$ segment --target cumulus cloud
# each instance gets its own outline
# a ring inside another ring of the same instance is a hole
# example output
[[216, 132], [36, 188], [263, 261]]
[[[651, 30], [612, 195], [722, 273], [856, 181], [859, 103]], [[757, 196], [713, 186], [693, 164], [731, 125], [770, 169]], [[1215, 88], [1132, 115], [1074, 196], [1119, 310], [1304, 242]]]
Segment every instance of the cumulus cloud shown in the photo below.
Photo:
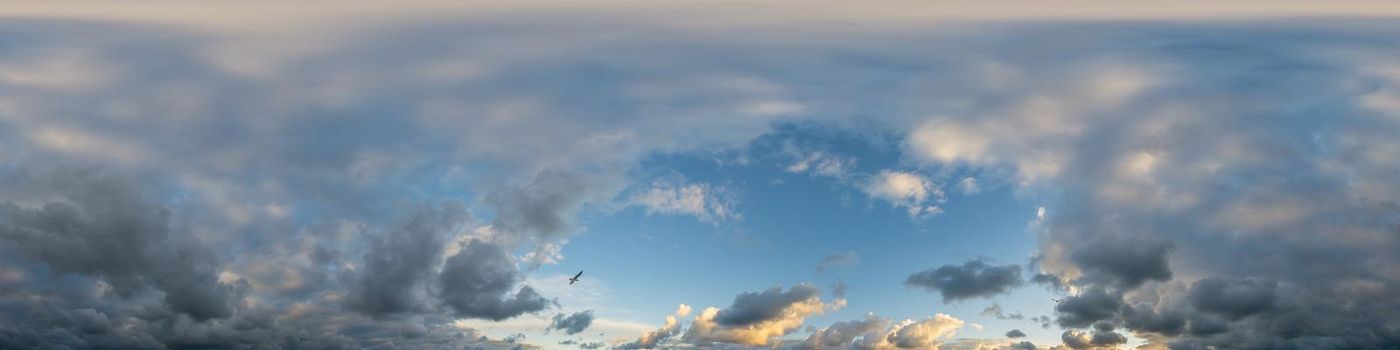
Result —
[[429, 307], [427, 303], [429, 284], [433, 278], [441, 258], [447, 237], [463, 227], [467, 218], [465, 208], [457, 203], [446, 203], [439, 206], [424, 207], [405, 223], [374, 242], [361, 268], [359, 279], [347, 298], [348, 308], [374, 316], [383, 316], [403, 313], [424, 311]]
[[[0, 176], [7, 187], [15, 186], [52, 195], [52, 199], [32, 207], [11, 201], [0, 203], [0, 240], [6, 249], [48, 267], [59, 274], [79, 274], [99, 279], [117, 295], [128, 298], [136, 298], [157, 290], [169, 310], [201, 321], [229, 317], [236, 297], [234, 287], [219, 281], [216, 275], [219, 263], [214, 253], [189, 232], [172, 228], [169, 210], [146, 198], [138, 183], [101, 170], [54, 170], [50, 172], [22, 172]], [[91, 311], [76, 310], [85, 315], [98, 316]]]
[[1275, 306], [1275, 292], [1277, 285], [1276, 281], [1249, 278], [1229, 280], [1214, 278], [1208, 278], [1193, 283], [1189, 293], [1192, 305], [1197, 310], [1215, 314], [1225, 317], [1230, 320], [1238, 320], [1245, 317], [1270, 310]]
[[874, 340], [885, 336], [892, 324], [888, 319], [881, 318], [874, 314], [867, 314], [864, 319], [832, 323], [830, 326], [816, 330], [810, 334], [801, 342], [792, 347], [803, 349], [824, 349], [853, 347], [858, 340], [862, 341], [867, 338]]
[[804, 323], [805, 317], [844, 307], [845, 299], [836, 299], [830, 302], [824, 302], [820, 297], [820, 291], [814, 287], [803, 284], [794, 286], [785, 291], [780, 286], [759, 292], [746, 292], [736, 296], [731, 306], [725, 309], [707, 308], [696, 316], [684, 336], [684, 340], [695, 344], [724, 343], [759, 346], [773, 344], [775, 338], [786, 335], [800, 327]]
[[[897, 323], [868, 313], [863, 319], [835, 323], [827, 327], [818, 329], [801, 341], [787, 343], [782, 347], [797, 349], [885, 349], [933, 349], [940, 348], [947, 343], [966, 322], [945, 314], [938, 314], [920, 321], [906, 320]], [[980, 340], [964, 340], [949, 348], [963, 348], [962, 346], [978, 349], [987, 342]]]
[[677, 310], [671, 315], [666, 316], [665, 324], [658, 329], [644, 333], [636, 340], [618, 345], [617, 349], [651, 349], [656, 348], [659, 343], [672, 337], [679, 333], [681, 325], [677, 318], [687, 316], [691, 311], [691, 306], [684, 304], [680, 304]]
[[511, 290], [522, 278], [514, 261], [504, 249], [497, 245], [474, 239], [464, 245], [458, 254], [448, 258], [441, 272], [440, 283], [442, 302], [453, 311], [453, 315], [462, 318], [478, 318], [498, 321], [528, 313], [542, 311], [551, 303], [529, 286], [522, 286], [512, 294]]
[[1101, 289], [1095, 288], [1086, 291], [1078, 295], [1067, 297], [1056, 305], [1055, 309], [1058, 315], [1057, 323], [1063, 327], [1082, 328], [1100, 321], [1113, 319], [1124, 306], [1121, 295], [1114, 294]]
[[1062, 334], [1061, 339], [1064, 345], [1072, 349], [1116, 349], [1119, 345], [1127, 343], [1126, 337], [1111, 330], [1105, 331], [1084, 332], [1073, 330], [1067, 330]]
[[918, 272], [911, 275], [904, 282], [906, 286], [923, 288], [931, 292], [937, 292], [941, 294], [944, 302], [948, 302], [981, 297], [987, 297], [1003, 293], [1023, 283], [1021, 277], [1021, 268], [1017, 265], [993, 266], [981, 260], [972, 260], [960, 265], [946, 265], [938, 268]]
[[775, 318], [795, 304], [813, 301], [819, 298], [821, 292], [817, 288], [807, 285], [797, 285], [784, 292], [781, 288], [774, 288], [759, 292], [746, 292], [736, 296], [731, 306], [718, 312], [715, 319], [720, 325], [729, 326], [746, 326]]
[[911, 217], [920, 217], [936, 215], [944, 212], [940, 205], [947, 200], [945, 192], [930, 180], [916, 173], [903, 171], [885, 170], [874, 176], [863, 190], [872, 197], [887, 201], [893, 205], [906, 208]]
[[1023, 342], [1014, 343], [1007, 347], [1008, 350], [1031, 350], [1040, 349], [1034, 343], [1027, 341], [1021, 341]]
[[1072, 252], [1070, 258], [1081, 271], [1086, 282], [1116, 286], [1128, 289], [1136, 288], [1148, 280], [1167, 281], [1173, 276], [1168, 264], [1168, 256], [1174, 246], [1168, 241], [1155, 241], [1133, 237], [1107, 237], [1086, 242]]
[[1005, 335], [1009, 338], [1021, 338], [1026, 337], [1026, 333], [1017, 329], [1015, 329], [1008, 331]]
[[886, 339], [897, 348], [936, 348], [940, 340], [950, 337], [960, 328], [964, 325], [963, 321], [944, 314], [938, 314], [933, 317], [917, 322], [907, 322]]
[[567, 315], [563, 314], [556, 314], [553, 318], [549, 329], [564, 330], [568, 335], [572, 335], [580, 333], [587, 329], [592, 323], [594, 319], [592, 310], [587, 310]]

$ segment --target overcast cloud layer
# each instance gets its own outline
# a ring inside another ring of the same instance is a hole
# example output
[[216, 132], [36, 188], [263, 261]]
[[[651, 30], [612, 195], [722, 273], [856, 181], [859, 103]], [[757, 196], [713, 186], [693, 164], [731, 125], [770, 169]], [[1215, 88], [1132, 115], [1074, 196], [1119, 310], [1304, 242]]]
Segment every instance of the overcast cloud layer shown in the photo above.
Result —
[[[582, 337], [601, 324], [592, 312], [561, 304], [527, 279], [534, 268], [563, 262], [586, 217], [638, 206], [649, 215], [684, 216], [713, 227], [745, 219], [729, 186], [641, 172], [649, 156], [740, 154], [755, 140], [787, 125], [851, 132], [896, 145], [899, 167], [864, 173], [843, 155], [803, 152], [785, 170], [824, 179], [918, 220], [939, 220], [949, 192], [1007, 187], [1019, 200], [1045, 204], [1024, 239], [1036, 247], [1024, 262], [898, 267], [909, 279], [857, 288], [924, 288], [950, 303], [1002, 296], [1017, 288], [1048, 288], [1067, 297], [1053, 308], [1059, 344], [1030, 344], [1008, 328], [996, 339], [956, 338], [969, 316], [927, 312], [926, 317], [899, 321], [876, 315], [803, 329], [807, 319], [847, 307], [844, 292], [802, 284], [734, 292], [733, 304], [694, 309], [684, 303], [656, 329], [627, 339], [595, 339], [542, 346], [762, 348], [1112, 348], [1134, 341], [1153, 348], [1376, 349], [1400, 347], [1400, 136], [1400, 28], [1387, 19], [1209, 22], [1035, 21], [892, 26], [830, 23], [704, 28], [583, 19], [382, 21], [340, 31], [263, 41], [177, 25], [83, 19], [25, 18], [0, 21], [0, 348], [210, 348], [531, 347], [528, 336], [493, 339], [456, 321], [500, 322], [532, 315], [555, 316], [546, 329]], [[816, 269], [839, 271], [880, 252], [831, 254]]]

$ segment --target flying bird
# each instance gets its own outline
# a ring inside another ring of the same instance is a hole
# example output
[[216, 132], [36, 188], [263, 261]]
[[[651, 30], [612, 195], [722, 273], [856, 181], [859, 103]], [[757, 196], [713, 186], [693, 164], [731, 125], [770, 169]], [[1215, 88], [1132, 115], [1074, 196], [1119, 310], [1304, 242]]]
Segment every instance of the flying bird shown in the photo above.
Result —
[[579, 271], [576, 275], [570, 278], [569, 279], [569, 284], [571, 285], [578, 281], [580, 277], [583, 273], [583, 271]]
[[1051, 298], [1051, 300], [1058, 304], [1059, 303], [1065, 300], [1067, 298], [1058, 298], [1060, 299]]

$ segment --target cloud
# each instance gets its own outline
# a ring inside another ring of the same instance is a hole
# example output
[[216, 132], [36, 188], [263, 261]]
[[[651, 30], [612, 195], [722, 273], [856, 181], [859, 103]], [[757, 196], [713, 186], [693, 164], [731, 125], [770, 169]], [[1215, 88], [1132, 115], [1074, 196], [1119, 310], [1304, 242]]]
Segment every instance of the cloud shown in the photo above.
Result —
[[814, 175], [828, 177], [843, 180], [849, 177], [855, 165], [856, 158], [846, 157], [821, 151], [812, 151], [804, 154], [797, 150], [789, 148], [788, 153], [791, 153], [797, 160], [783, 169], [791, 173], [809, 173]]
[[488, 201], [497, 212], [497, 216], [493, 219], [492, 228], [512, 234], [523, 235], [522, 239], [534, 239], [547, 242], [559, 237], [573, 229], [573, 219], [576, 209], [593, 195], [592, 190], [603, 186], [593, 182], [598, 180], [582, 174], [559, 170], [550, 169], [538, 172], [530, 182], [513, 186], [504, 186], [490, 193], [487, 197]]
[[557, 314], [553, 317], [553, 321], [550, 326], [550, 329], [564, 330], [568, 335], [572, 335], [580, 333], [587, 329], [591, 324], [594, 318], [592, 310], [586, 310], [581, 312], [577, 312], [566, 316], [565, 314]]
[[1193, 283], [1189, 294], [1193, 307], [1198, 310], [1219, 315], [1231, 320], [1236, 320], [1273, 309], [1275, 305], [1277, 283], [1275, 281], [1249, 278], [1243, 279], [1226, 280], [1217, 278], [1208, 278]]
[[1126, 337], [1110, 330], [1106, 331], [1083, 332], [1072, 330], [1067, 330], [1062, 334], [1061, 339], [1064, 345], [1072, 349], [1116, 349], [1118, 345], [1125, 344], [1127, 341]]
[[1175, 247], [1168, 241], [1155, 241], [1133, 237], [1108, 237], [1087, 242], [1071, 253], [1071, 259], [1084, 274], [1083, 278], [1093, 283], [1113, 285], [1128, 289], [1136, 288], [1148, 280], [1167, 281], [1173, 277], [1168, 265], [1168, 255]]
[[[873, 350], [942, 348], [941, 345], [951, 345], [944, 342], [950, 340], [966, 322], [944, 314], [938, 314], [920, 321], [906, 320], [897, 323], [868, 313], [863, 319], [835, 323], [827, 327], [816, 330], [806, 338], [800, 341], [786, 343], [781, 347], [796, 349], [868, 349]], [[980, 349], [981, 340], [962, 340], [951, 348], [958, 348], [962, 345], [968, 345]]]
[[923, 288], [930, 292], [937, 292], [941, 294], [944, 302], [948, 302], [981, 297], [987, 297], [1006, 292], [1012, 288], [1022, 284], [1021, 269], [1018, 265], [992, 266], [981, 260], [972, 260], [960, 265], [947, 265], [934, 269], [918, 272], [911, 275], [905, 281], [906, 286]]
[[702, 222], [714, 224], [739, 217], [734, 208], [736, 201], [725, 190], [716, 188], [706, 184], [673, 184], [661, 182], [656, 182], [649, 188], [633, 196], [630, 201], [634, 205], [643, 206], [648, 214], [660, 213], [665, 214], [680, 214], [694, 216]]
[[461, 229], [468, 217], [462, 204], [449, 202], [436, 206], [423, 207], [402, 225], [374, 242], [365, 259], [358, 281], [350, 292], [347, 301], [349, 308], [376, 317], [405, 313], [426, 311], [427, 307], [428, 285], [433, 279], [448, 236]]
[[441, 272], [440, 283], [442, 302], [459, 318], [478, 318], [498, 321], [528, 313], [542, 311], [550, 305], [549, 301], [529, 286], [523, 286], [512, 294], [511, 289], [522, 279], [514, 261], [505, 250], [497, 245], [474, 239], [464, 245], [458, 254], [448, 258]]
[[962, 194], [968, 195], [979, 194], [982, 190], [980, 185], [976, 178], [972, 177], [966, 177], [958, 182], [957, 187]]
[[859, 254], [853, 251], [844, 253], [830, 254], [826, 255], [818, 264], [816, 268], [816, 273], [820, 274], [833, 267], [840, 266], [846, 266], [855, 264], [859, 262]]
[[676, 312], [671, 315], [666, 316], [666, 321], [664, 325], [655, 330], [644, 333], [637, 340], [619, 345], [617, 349], [651, 349], [656, 348], [659, 343], [665, 340], [669, 339], [678, 334], [681, 329], [678, 320], [679, 317], [684, 317], [691, 312], [691, 306], [684, 304], [680, 304]]
[[836, 322], [829, 326], [814, 331], [801, 342], [793, 347], [804, 349], [823, 349], [852, 347], [854, 342], [858, 339], [874, 339], [884, 337], [888, 329], [892, 326], [891, 322], [872, 313], [859, 320]]
[[993, 303], [982, 311], [980, 315], [989, 316], [1003, 320], [1021, 320], [1025, 317], [1019, 312], [1009, 314], [1005, 314], [1001, 306], [997, 303]]
[[1067, 297], [1054, 307], [1058, 315], [1056, 322], [1063, 327], [1082, 328], [1103, 320], [1113, 319], [1124, 306], [1120, 295], [1112, 294], [1102, 289], [1095, 288], [1086, 291], [1078, 295]]
[[1025, 333], [1017, 329], [1015, 329], [1008, 331], [1005, 335], [1009, 338], [1021, 338], [1026, 337]]
[[[1396, 342], [1396, 205], [1400, 147], [1392, 98], [1400, 86], [1393, 65], [1395, 31], [1370, 20], [1336, 18], [1304, 25], [1268, 21], [1176, 23], [1066, 21], [972, 24], [958, 35], [915, 30], [832, 29], [821, 23], [756, 36], [634, 23], [581, 21], [432, 23], [405, 14], [403, 22], [350, 18], [359, 30], [205, 32], [203, 28], [252, 28], [241, 21], [265, 21], [255, 4], [230, 12], [146, 7], [99, 14], [60, 4], [0, 28], [11, 45], [1, 45], [5, 91], [0, 110], [0, 174], [9, 178], [50, 179], [38, 169], [102, 167], [141, 182], [139, 200], [111, 206], [67, 186], [28, 186], [26, 181], [0, 181], [5, 233], [0, 261], [5, 272], [4, 347], [111, 345], [116, 348], [182, 347], [192, 344], [396, 346], [475, 338], [442, 326], [449, 314], [396, 312], [423, 308], [412, 301], [378, 309], [398, 315], [376, 319], [346, 310], [348, 294], [422, 297], [423, 278], [412, 276], [408, 294], [395, 287], [371, 293], [362, 283], [367, 270], [399, 266], [420, 271], [390, 238], [420, 204], [459, 200], [500, 232], [489, 242], [506, 251], [562, 252], [586, 207], [615, 204], [649, 157], [740, 148], [779, 125], [799, 120], [824, 128], [848, 128], [850, 115], [898, 143], [902, 173], [919, 177], [914, 186], [874, 186], [873, 197], [925, 215], [942, 205], [937, 185], [974, 175], [984, 188], [1006, 185], [1053, 208], [1035, 226], [1038, 270], [1083, 301], [1056, 318], [1083, 328], [1101, 320], [1181, 346], [1380, 348]], [[1210, 12], [1240, 15], [1318, 14], [1293, 3], [1240, 12], [1240, 5], [1148, 15], [1119, 8], [1087, 17], [1140, 18]], [[808, 18], [928, 18], [894, 6], [852, 16], [821, 6], [821, 11], [754, 17], [763, 22]], [[971, 18], [1084, 18], [1084, 6], [1068, 12], [988, 15], [989, 11]], [[300, 29], [325, 24], [290, 14], [273, 14]], [[114, 223], [87, 213], [91, 207], [129, 214]], [[673, 16], [694, 23], [715, 23], [712, 16]], [[1326, 13], [1377, 13], [1349, 5]], [[1020, 45], [1027, 39], [1068, 43], [1060, 46]], [[811, 82], [840, 81], [862, 93]], [[402, 49], [413, 42], [434, 42], [431, 48]], [[336, 13], [379, 13], [356, 6]], [[119, 223], [150, 228], [128, 234]], [[105, 244], [106, 233], [132, 240]], [[1134, 257], [1085, 247], [1138, 252]], [[102, 254], [55, 254], [86, 249]]]
[[772, 288], [761, 292], [745, 292], [736, 296], [731, 306], [725, 309], [707, 308], [696, 316], [684, 336], [685, 341], [701, 345], [718, 342], [757, 346], [772, 344], [776, 338], [786, 335], [800, 327], [808, 316], [819, 314], [844, 307], [846, 301], [840, 298], [827, 303], [820, 299], [820, 291], [809, 285], [802, 284], [791, 287], [786, 291], [779, 287]]
[[907, 322], [886, 339], [897, 348], [936, 348], [940, 340], [952, 336], [956, 330], [964, 325], [963, 321], [944, 314], [938, 314], [933, 317], [917, 322]]
[[806, 285], [797, 285], [785, 291], [777, 287], [756, 293], [746, 292], [736, 296], [731, 306], [718, 312], [715, 318], [718, 324], [725, 326], [746, 326], [776, 318], [790, 307], [800, 303], [810, 302], [819, 298], [820, 292], [817, 288]]
[[[126, 298], [136, 298], [156, 290], [170, 311], [186, 315], [196, 320], [222, 319], [232, 315], [236, 287], [219, 281], [216, 276], [219, 263], [215, 254], [190, 232], [171, 228], [169, 210], [145, 198], [140, 184], [117, 175], [98, 170], [55, 170], [51, 172], [8, 174], [1, 179], [10, 186], [23, 187], [52, 195], [52, 200], [32, 209], [14, 202], [0, 203], [0, 240], [5, 247], [53, 270], [56, 278], [66, 274], [78, 274], [99, 279], [117, 295]], [[83, 315], [98, 316], [91, 311], [75, 310]]]
[[941, 203], [946, 202], [946, 196], [943, 190], [928, 179], [915, 173], [890, 170], [885, 170], [873, 177], [863, 190], [873, 198], [885, 200], [896, 206], [906, 208], [911, 217], [919, 217], [935, 215], [942, 213]]

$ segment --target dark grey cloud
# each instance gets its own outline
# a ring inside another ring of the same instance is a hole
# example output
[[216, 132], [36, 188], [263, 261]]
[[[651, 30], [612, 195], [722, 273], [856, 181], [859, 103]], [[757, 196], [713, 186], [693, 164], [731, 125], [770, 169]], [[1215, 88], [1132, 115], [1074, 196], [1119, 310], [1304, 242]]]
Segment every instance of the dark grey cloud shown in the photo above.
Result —
[[1034, 350], [1039, 348], [1033, 343], [1028, 341], [1024, 341], [1012, 344], [1008, 348], [1008, 350]]
[[1082, 243], [1071, 255], [1072, 260], [1085, 274], [1085, 278], [1094, 283], [1107, 284], [1129, 289], [1137, 287], [1147, 281], [1168, 281], [1173, 277], [1168, 265], [1168, 255], [1175, 248], [1170, 242], [1131, 237], [1107, 237]]
[[1174, 309], [1154, 310], [1148, 305], [1136, 305], [1130, 309], [1124, 309], [1124, 327], [1137, 331], [1154, 333], [1166, 336], [1173, 337], [1182, 333], [1186, 326], [1187, 322], [1185, 313]]
[[564, 330], [569, 335], [577, 334], [582, 332], [588, 328], [592, 323], [594, 319], [592, 310], [586, 310], [567, 315], [563, 314], [556, 314], [553, 318], [549, 329]]
[[468, 217], [462, 204], [449, 202], [440, 205], [424, 207], [399, 227], [374, 241], [364, 263], [358, 282], [348, 295], [348, 308], [374, 316], [381, 316], [404, 313], [425, 311], [428, 307], [428, 285], [432, 281], [449, 235], [462, 228]]
[[216, 275], [219, 264], [216, 255], [191, 234], [172, 229], [169, 210], [145, 198], [139, 184], [100, 170], [58, 170], [48, 173], [20, 173], [2, 177], [4, 181], [13, 185], [43, 188], [56, 199], [35, 208], [25, 208], [13, 202], [0, 203], [0, 241], [32, 260], [42, 263], [60, 274], [73, 273], [97, 278], [110, 285], [115, 293], [133, 299], [151, 290], [159, 291], [170, 310], [200, 321], [227, 317], [232, 314], [232, 300], [236, 297], [234, 287], [220, 282]]
[[515, 262], [507, 252], [498, 245], [474, 239], [464, 245], [458, 253], [448, 259], [442, 270], [440, 280], [440, 290], [442, 301], [457, 317], [502, 320], [528, 313], [542, 311], [550, 305], [550, 301], [541, 296], [529, 286], [524, 286], [512, 294], [511, 290], [522, 278]]
[[730, 307], [720, 310], [714, 319], [718, 324], [726, 326], [745, 326], [777, 318], [781, 316], [782, 311], [795, 304], [807, 301], [820, 295], [820, 289], [807, 285], [796, 285], [785, 291], [780, 287], [771, 288], [760, 292], [745, 292], [736, 296]]
[[1022, 331], [1015, 329], [1008, 331], [1005, 335], [1006, 337], [1011, 338], [1021, 338], [1026, 337], [1026, 333]]
[[[1217, 316], [1206, 314], [1195, 314], [1189, 321], [1189, 325], [1188, 332], [1192, 335], [1200, 337], [1209, 336], [1226, 332], [1228, 331], [1229, 324], [1222, 318]], [[1144, 330], [1151, 331], [1148, 329], [1144, 328]]]
[[1275, 291], [1277, 287], [1277, 282], [1270, 280], [1254, 279], [1250, 278], [1229, 280], [1217, 278], [1208, 278], [1193, 283], [1190, 292], [1190, 299], [1192, 304], [1197, 310], [1217, 314], [1223, 316], [1230, 320], [1236, 320], [1252, 315], [1268, 311], [1275, 307]]
[[606, 347], [607, 344], [603, 342], [588, 342], [584, 343], [580, 343], [578, 348], [585, 349], [600, 349]]
[[937, 292], [941, 294], [945, 303], [952, 301], [982, 297], [987, 297], [1006, 292], [1012, 288], [1022, 284], [1021, 269], [1018, 265], [992, 266], [981, 260], [972, 260], [960, 265], [947, 265], [934, 269], [918, 272], [911, 275], [905, 281], [906, 286], [923, 288], [931, 292]]
[[1055, 306], [1057, 317], [1056, 321], [1061, 327], [1078, 328], [1086, 327], [1100, 321], [1114, 319], [1125, 306], [1120, 295], [1113, 294], [1097, 288], [1088, 290], [1078, 295], [1067, 297]]

